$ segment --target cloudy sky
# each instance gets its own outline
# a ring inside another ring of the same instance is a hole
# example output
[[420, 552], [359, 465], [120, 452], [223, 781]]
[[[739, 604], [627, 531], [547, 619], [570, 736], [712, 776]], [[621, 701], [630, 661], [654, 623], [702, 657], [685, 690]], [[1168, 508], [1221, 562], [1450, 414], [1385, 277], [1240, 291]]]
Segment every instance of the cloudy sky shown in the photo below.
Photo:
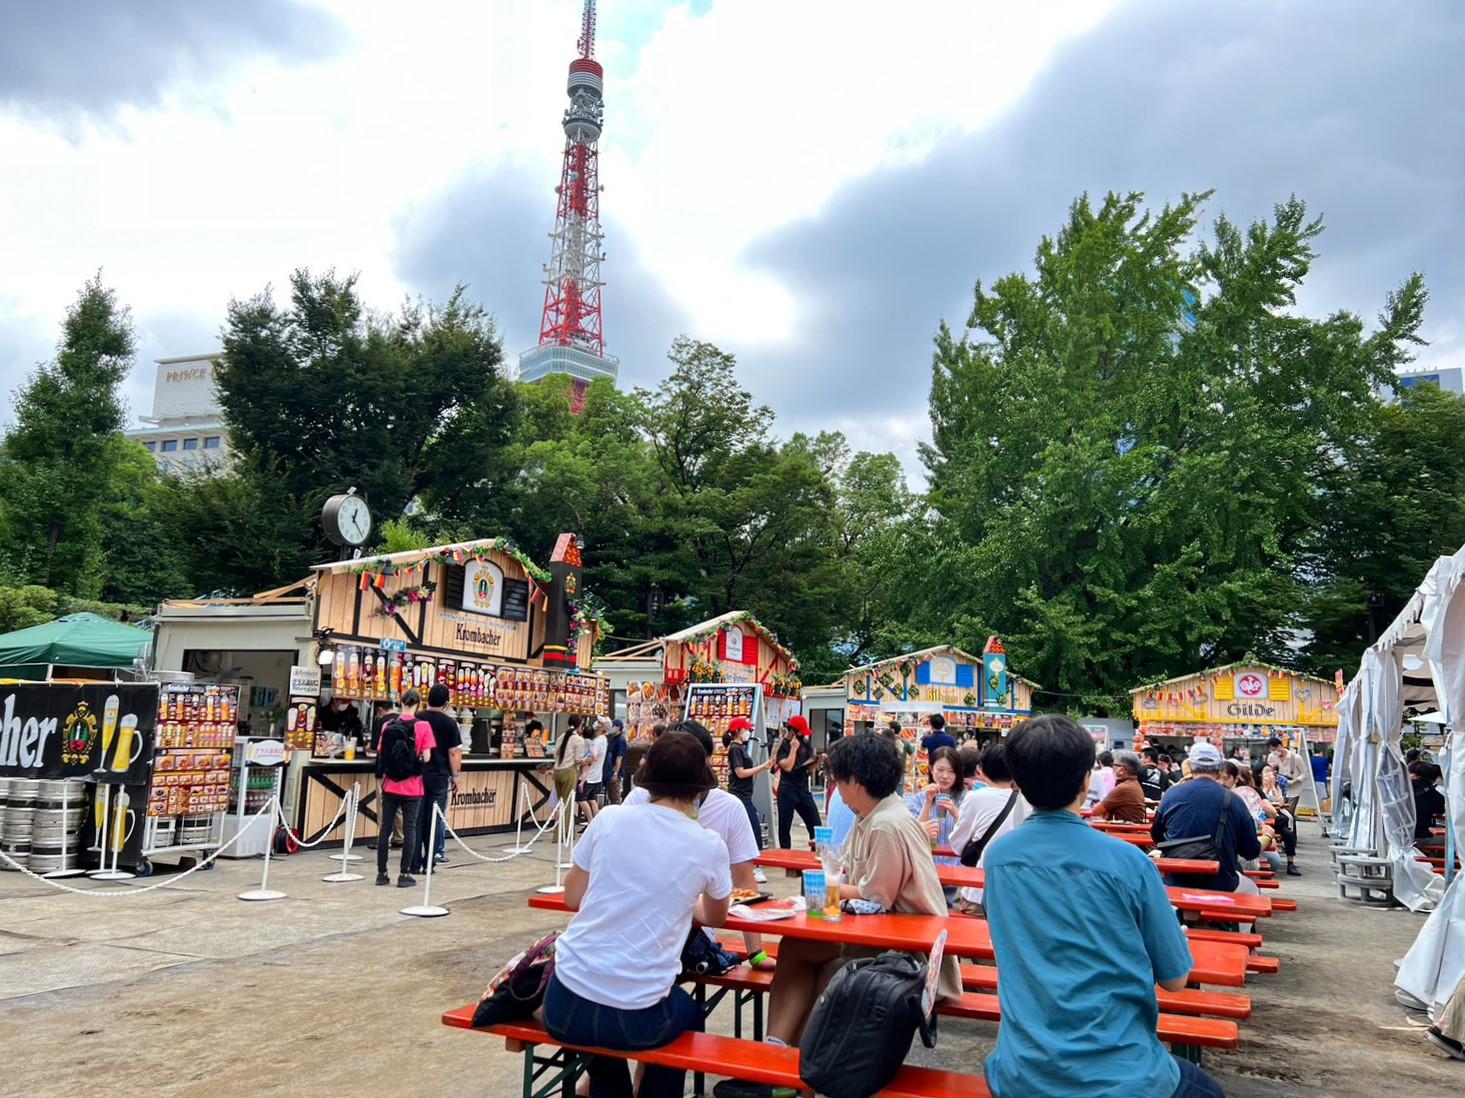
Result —
[[[965, 322], [973, 283], [1028, 265], [1040, 234], [1057, 228], [1077, 193], [1137, 189], [1162, 202], [1186, 190], [1217, 189], [1209, 211], [1250, 220], [1295, 191], [1330, 224], [1300, 308], [1376, 315], [1387, 291], [1419, 268], [1433, 293], [1420, 365], [1465, 364], [1465, 5], [1443, 0], [1188, 3], [1181, 0], [903, 0], [602, 0], [598, 54], [606, 69], [607, 116], [601, 163], [607, 242], [606, 336], [627, 384], [655, 385], [670, 341], [682, 331], [737, 352], [746, 385], [779, 412], [781, 430], [841, 427], [862, 447], [897, 450], [914, 469], [914, 444], [925, 431], [931, 336], [939, 321]], [[357, 271], [369, 303], [392, 308], [408, 293], [440, 298], [461, 281], [496, 315], [510, 353], [535, 342], [560, 152], [565, 72], [577, 38], [580, 0], [153, 0], [0, 2], [0, 379], [7, 394], [53, 348], [64, 307], [97, 268], [132, 308], [142, 348], [128, 401], [147, 414], [154, 358], [215, 349], [226, 302], [284, 282], [295, 266]]]

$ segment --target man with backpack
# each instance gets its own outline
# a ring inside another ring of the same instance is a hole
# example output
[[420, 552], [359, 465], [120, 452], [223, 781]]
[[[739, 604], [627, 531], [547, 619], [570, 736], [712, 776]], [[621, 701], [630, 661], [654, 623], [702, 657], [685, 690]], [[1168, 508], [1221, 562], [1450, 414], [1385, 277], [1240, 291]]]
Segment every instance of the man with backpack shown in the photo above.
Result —
[[[383, 781], [379, 817], [379, 836], [389, 835], [398, 812], [402, 814], [404, 838], [397, 885], [402, 888], [414, 887], [416, 883], [409, 871], [418, 852], [418, 818], [424, 793], [423, 772], [435, 745], [431, 724], [418, 718], [416, 711], [422, 699], [417, 689], [410, 689], [403, 694], [401, 714], [384, 727], [381, 738], [380, 763]], [[382, 887], [391, 883], [387, 868], [389, 844], [378, 840], [377, 849], [378, 872], [376, 884]]]
[[420, 803], [418, 821], [418, 851], [413, 868], [413, 872], [425, 872], [429, 855], [440, 865], [448, 861], [445, 851], [446, 830], [440, 822], [436, 827], [434, 850], [430, 852], [426, 848], [433, 835], [432, 815], [435, 808], [440, 809], [445, 820], [451, 791], [457, 787], [461, 776], [462, 754], [462, 737], [457, 722], [447, 710], [452, 696], [446, 684], [438, 683], [429, 688], [427, 710], [419, 717], [430, 725], [435, 743], [423, 774], [424, 795]]

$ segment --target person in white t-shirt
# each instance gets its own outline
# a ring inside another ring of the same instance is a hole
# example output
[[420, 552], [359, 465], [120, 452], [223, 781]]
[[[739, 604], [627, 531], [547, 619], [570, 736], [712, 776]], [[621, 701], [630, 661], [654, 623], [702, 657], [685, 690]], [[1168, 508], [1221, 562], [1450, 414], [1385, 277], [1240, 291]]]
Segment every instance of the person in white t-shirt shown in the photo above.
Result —
[[600, 721], [590, 723], [586, 730], [587, 737], [584, 742], [580, 782], [577, 788], [576, 797], [578, 807], [588, 823], [593, 821], [599, 809], [600, 778], [606, 751], [604, 729]]
[[[1011, 808], [989, 837], [977, 865], [983, 866], [986, 851], [996, 839], [1017, 827], [1030, 812], [1030, 807], [1016, 788], [1006, 762], [1004, 748], [1000, 742], [986, 748], [981, 755], [980, 776], [987, 786], [969, 793], [962, 801], [960, 817], [950, 836], [951, 845], [960, 854], [970, 839], [981, 839], [1003, 813], [1011, 800]], [[983, 895], [982, 888], [962, 888], [956, 909], [973, 915], [980, 911]]]
[[[759, 852], [756, 836], [743, 803], [720, 787], [707, 792], [698, 802], [697, 823], [720, 836], [727, 850], [733, 887], [757, 890], [756, 862]], [[749, 962], [755, 969], [772, 970], [775, 962], [764, 951], [761, 935], [744, 933], [744, 940]], [[692, 735], [703, 747], [709, 759], [713, 752], [713, 741], [707, 729], [696, 720], [687, 720], [671, 726], [669, 730]], [[627, 806], [648, 803], [651, 795], [638, 783], [623, 801]]]
[[[640, 775], [650, 803], [609, 807], [590, 824], [572, 853], [574, 865], [565, 882], [565, 901], [577, 914], [556, 942], [554, 972], [545, 993], [542, 1012], [545, 1028], [558, 1042], [633, 1053], [665, 1045], [685, 1032], [703, 1030], [703, 1015], [688, 992], [676, 985], [684, 945], [694, 919], [705, 926], [718, 927], [726, 921], [732, 886], [724, 842], [696, 822], [697, 798], [718, 785], [701, 744], [691, 735], [666, 733], [649, 748]], [[588, 1065], [591, 1098], [630, 1098], [633, 1092], [627, 1061], [596, 1056]], [[639, 1091], [640, 1098], [682, 1098], [685, 1071], [646, 1065]]]

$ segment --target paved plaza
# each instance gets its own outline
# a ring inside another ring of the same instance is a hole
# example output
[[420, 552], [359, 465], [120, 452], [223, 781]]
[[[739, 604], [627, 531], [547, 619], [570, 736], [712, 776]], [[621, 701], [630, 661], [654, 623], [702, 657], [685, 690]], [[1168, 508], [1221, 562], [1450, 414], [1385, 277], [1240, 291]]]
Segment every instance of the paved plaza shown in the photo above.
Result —
[[[240, 902], [235, 894], [259, 886], [260, 861], [229, 861], [137, 897], [98, 899], [66, 895], [12, 873], [0, 875], [0, 1039], [9, 1050], [7, 1089], [13, 1093], [64, 1095], [93, 1091], [183, 1095], [319, 1094], [482, 1095], [519, 1095], [520, 1063], [496, 1039], [447, 1030], [437, 1016], [476, 997], [499, 962], [563, 920], [525, 906], [534, 888], [554, 878], [548, 849], [503, 864], [483, 865], [454, 849], [452, 865], [434, 877], [433, 899], [451, 910], [445, 918], [419, 921], [397, 913], [422, 892], [320, 881], [338, 865], [319, 850], [274, 861], [269, 882], [289, 898], [262, 904]], [[1465, 1079], [1460, 1066], [1435, 1052], [1392, 1000], [1391, 961], [1405, 951], [1422, 920], [1405, 912], [1368, 910], [1335, 901], [1317, 830], [1306, 824], [1300, 862], [1308, 875], [1285, 881], [1284, 893], [1299, 899], [1300, 911], [1275, 916], [1261, 928], [1282, 972], [1248, 980], [1255, 1009], [1236, 1052], [1207, 1053], [1206, 1062], [1231, 1095], [1275, 1098], [1278, 1094], [1375, 1095], [1385, 1089], [1423, 1095], [1453, 1093]], [[994, 1026], [946, 1020], [936, 1050], [913, 1049], [912, 1061], [960, 1068], [977, 1063], [991, 1045]], [[471, 840], [480, 853], [498, 855], [508, 839], [494, 836]], [[726, 1007], [713, 1028], [728, 1028]]]

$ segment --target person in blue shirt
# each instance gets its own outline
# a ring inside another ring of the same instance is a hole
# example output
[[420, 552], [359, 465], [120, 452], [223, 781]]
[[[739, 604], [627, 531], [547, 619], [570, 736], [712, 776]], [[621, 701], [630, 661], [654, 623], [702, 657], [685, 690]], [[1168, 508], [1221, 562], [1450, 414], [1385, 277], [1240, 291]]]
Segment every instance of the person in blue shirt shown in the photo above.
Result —
[[1254, 882], [1238, 873], [1238, 859], [1257, 859], [1261, 851], [1255, 824], [1246, 805], [1241, 798], [1220, 784], [1223, 761], [1220, 751], [1207, 741], [1196, 741], [1187, 756], [1192, 778], [1169, 789], [1163, 797], [1152, 822], [1151, 837], [1157, 847], [1168, 841], [1208, 838], [1220, 833], [1219, 873], [1209, 877], [1187, 876], [1183, 882], [1186, 886], [1228, 892], [1258, 894]]
[[1078, 815], [1087, 797], [1095, 755], [1093, 738], [1065, 715], [1044, 715], [1021, 724], [1006, 739], [1005, 756], [1014, 781], [1033, 811], [1019, 827], [992, 843], [987, 852], [984, 903], [999, 971], [1002, 1018], [995, 1049], [985, 1062], [986, 1081], [996, 1098], [1058, 1098], [1073, 1095], [1101, 1098], [1221, 1098], [1223, 1092], [1204, 1070], [1171, 1056], [1157, 1038], [1156, 984], [1171, 992], [1183, 988], [1193, 963], [1187, 942], [1155, 866], [1137, 848], [1093, 829]]
[[933, 713], [928, 719], [930, 731], [921, 741], [921, 749], [926, 753], [929, 760], [937, 749], [945, 747], [955, 750], [957, 746], [955, 739], [946, 730], [946, 724], [944, 716], [939, 713]]

